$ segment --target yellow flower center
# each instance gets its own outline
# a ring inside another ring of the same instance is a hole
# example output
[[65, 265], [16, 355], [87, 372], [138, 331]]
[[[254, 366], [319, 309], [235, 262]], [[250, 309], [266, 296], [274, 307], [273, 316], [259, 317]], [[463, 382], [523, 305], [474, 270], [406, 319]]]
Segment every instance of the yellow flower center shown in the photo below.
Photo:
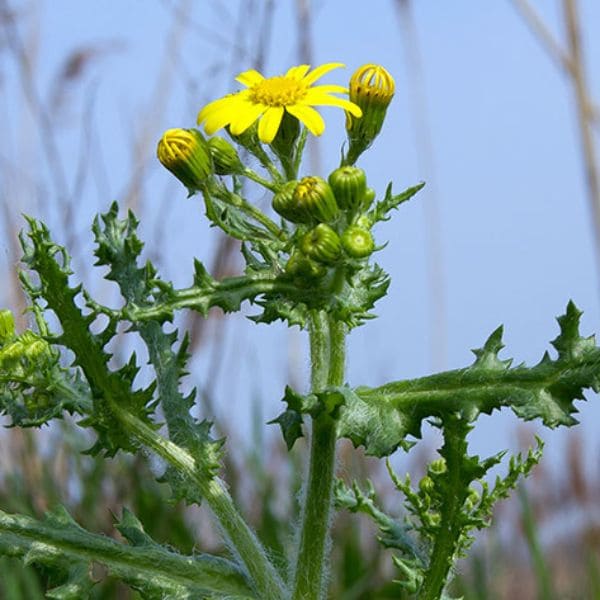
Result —
[[303, 99], [307, 91], [306, 85], [299, 81], [283, 76], [279, 76], [266, 79], [256, 84], [250, 88], [250, 98], [253, 103], [266, 105], [272, 107], [291, 106]]

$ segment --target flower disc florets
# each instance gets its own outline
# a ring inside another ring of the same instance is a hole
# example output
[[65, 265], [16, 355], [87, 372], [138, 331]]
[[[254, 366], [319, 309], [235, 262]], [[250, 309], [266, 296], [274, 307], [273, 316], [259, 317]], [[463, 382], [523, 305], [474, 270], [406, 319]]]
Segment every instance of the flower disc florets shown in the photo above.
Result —
[[278, 131], [285, 112], [298, 119], [315, 135], [321, 135], [325, 127], [323, 119], [312, 106], [337, 106], [358, 118], [362, 113], [359, 107], [348, 100], [330, 95], [336, 93], [345, 94], [349, 91], [345, 87], [337, 85], [325, 85], [313, 86], [314, 82], [331, 70], [344, 66], [340, 63], [327, 63], [309, 72], [311, 65], [301, 65], [290, 68], [284, 75], [267, 78], [255, 70], [248, 70], [237, 76], [236, 80], [248, 88], [209, 103], [198, 113], [198, 124], [203, 124], [207, 134], [211, 135], [221, 128], [228, 126], [232, 135], [237, 136], [241, 134], [259, 119], [258, 136], [263, 143], [271, 143]]

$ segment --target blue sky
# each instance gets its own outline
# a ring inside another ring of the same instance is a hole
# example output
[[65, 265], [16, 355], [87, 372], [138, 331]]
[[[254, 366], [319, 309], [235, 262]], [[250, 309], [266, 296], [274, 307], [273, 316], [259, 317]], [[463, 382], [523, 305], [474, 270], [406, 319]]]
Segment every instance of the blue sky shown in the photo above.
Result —
[[[518, 17], [511, 2], [416, 2], [413, 14], [422, 65], [422, 91], [414, 87], [395, 3], [378, 0], [370, 2], [321, 1], [311, 3], [313, 16], [310, 34], [314, 64], [342, 60], [348, 69], [327, 75], [327, 82], [344, 83], [355, 68], [366, 62], [382, 63], [396, 78], [397, 92], [382, 135], [362, 162], [372, 186], [381, 194], [390, 180], [398, 191], [424, 179], [428, 187], [377, 231], [378, 242], [390, 241], [377, 259], [393, 276], [389, 295], [377, 308], [378, 318], [350, 336], [349, 383], [375, 385], [389, 380], [423, 375], [435, 368], [457, 368], [473, 361], [469, 349], [480, 346], [497, 325], [505, 323], [506, 356], [530, 363], [537, 361], [558, 331], [554, 320], [571, 297], [584, 312], [583, 332], [600, 331], [597, 276], [574, 109], [569, 84]], [[47, 99], [66, 53], [91, 45], [101, 49], [61, 111], [57, 144], [67, 172], [89, 150], [88, 180], [77, 199], [77, 214], [72, 226], [84, 240], [93, 215], [126, 195], [126, 183], [133, 167], [130, 141], [143, 132], [153, 141], [144, 147], [139, 159], [144, 168], [142, 193], [136, 207], [145, 214], [142, 230], [150, 257], [158, 254], [166, 277], [186, 286], [193, 255], [209, 263], [217, 234], [208, 229], [199, 199], [186, 200], [184, 191], [154, 160], [155, 141], [166, 127], [192, 127], [201, 104], [237, 88], [233, 78], [240, 71], [254, 66], [252, 49], [265, 45], [265, 75], [277, 74], [298, 63], [299, 38], [293, 1], [276, 2], [271, 35], [254, 40], [265, 2], [254, 1], [255, 12], [240, 27], [235, 18], [244, 2], [47, 1], [12, 3], [29, 15], [21, 32], [25, 39], [36, 39], [35, 77], [40, 95]], [[230, 323], [221, 335], [225, 358], [215, 388], [222, 412], [235, 411], [244, 429], [252, 396], [263, 396], [265, 419], [276, 415], [291, 360], [305, 377], [308, 370], [304, 338], [282, 326], [269, 329], [229, 316]], [[46, 213], [52, 223], [53, 190], [11, 62], [4, 57], [2, 64], [6, 138], [34, 162], [45, 193], [21, 194], [14, 212]], [[580, 1], [591, 85], [599, 98], [600, 3]], [[343, 115], [334, 109], [323, 109], [328, 128], [318, 142], [323, 176], [336, 166], [344, 138]], [[476, 450], [486, 454], [515, 444], [514, 420], [507, 416], [486, 421], [473, 439]], [[559, 1], [537, 7], [557, 38], [563, 39]], [[419, 114], [426, 116], [432, 151], [424, 158], [418, 154]], [[600, 411], [596, 402], [580, 406], [590, 439]], [[188, 8], [192, 25], [173, 32], [173, 7]], [[210, 352], [204, 348], [197, 363], [200, 385], [210, 380]], [[561, 452], [560, 435], [545, 433], [551, 454]], [[431, 261], [437, 257], [441, 277], [431, 286]], [[162, 67], [164, 94], [157, 93], [156, 74]], [[82, 132], [87, 125], [93, 134], [82, 144]], [[444, 316], [439, 322], [431, 321], [436, 309]], [[5, 183], [6, 195], [17, 184]], [[18, 137], [24, 127], [30, 137]]]

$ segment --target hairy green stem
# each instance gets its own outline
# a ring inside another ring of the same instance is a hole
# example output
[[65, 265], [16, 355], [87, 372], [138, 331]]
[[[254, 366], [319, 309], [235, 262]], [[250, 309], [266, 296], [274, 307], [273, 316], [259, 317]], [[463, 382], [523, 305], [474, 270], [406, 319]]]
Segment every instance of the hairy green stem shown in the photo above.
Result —
[[247, 178], [255, 182], [269, 190], [273, 192], [277, 192], [280, 187], [280, 185], [272, 181], [270, 181], [262, 177], [252, 169], [245, 166], [241, 174]]
[[219, 478], [208, 479], [199, 474], [195, 460], [187, 451], [166, 439], [142, 421], [113, 402], [111, 408], [121, 422], [136, 438], [188, 478], [193, 481], [205, 499], [231, 543], [232, 548], [237, 554], [247, 570], [260, 598], [279, 600], [285, 598], [284, 587], [277, 572], [268, 559], [259, 541], [236, 509], [232, 499]]
[[[336, 434], [335, 422], [327, 413], [313, 419], [309, 473], [303, 512], [298, 554], [294, 579], [293, 600], [317, 600], [324, 597], [324, 587], [326, 583], [328, 562], [326, 558], [333, 493]], [[318, 313], [313, 319], [310, 332], [311, 344], [311, 371], [313, 392], [321, 389], [326, 385], [339, 385], [343, 382], [345, 363], [345, 326], [327, 317], [322, 313]]]
[[[448, 494], [440, 515], [441, 521], [440, 525], [431, 554], [430, 563], [419, 596], [419, 600], [439, 600], [447, 582], [450, 571], [454, 563], [454, 559], [463, 527], [461, 510], [468, 493], [468, 488], [462, 479], [463, 458], [466, 450], [465, 441], [468, 428], [461, 427], [458, 419], [452, 418], [447, 419], [444, 435], [445, 442], [444, 446], [447, 470], [448, 488], [456, 493]], [[447, 423], [458, 425], [453, 427]]]

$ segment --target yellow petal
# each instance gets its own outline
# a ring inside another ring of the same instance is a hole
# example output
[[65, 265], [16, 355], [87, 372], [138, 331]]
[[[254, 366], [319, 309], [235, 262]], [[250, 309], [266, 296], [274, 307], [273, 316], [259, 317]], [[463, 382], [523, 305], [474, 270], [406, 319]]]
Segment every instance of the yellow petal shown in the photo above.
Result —
[[327, 93], [335, 93], [348, 94], [348, 88], [343, 86], [337, 85], [320, 85], [318, 86], [314, 86], [310, 88], [311, 91], [315, 91]]
[[314, 106], [334, 106], [339, 107], [349, 112], [354, 116], [358, 118], [362, 117], [362, 111], [359, 106], [346, 99], [336, 97], [318, 93], [314, 93], [317, 88], [311, 88], [306, 95], [302, 102], [304, 104]]
[[272, 107], [267, 110], [259, 121], [258, 134], [260, 140], [265, 143], [271, 143], [278, 131], [284, 112], [284, 107]]
[[253, 69], [241, 73], [234, 79], [245, 86], [250, 87], [264, 80], [264, 76], [257, 71]]
[[292, 67], [286, 72], [285, 77], [290, 78], [297, 80], [302, 80], [302, 79], [310, 69], [310, 65], [305, 64], [301, 65]]
[[204, 129], [207, 135], [213, 135], [217, 131], [231, 122], [232, 116], [236, 113], [232, 113], [228, 106], [221, 109], [213, 111], [209, 116], [204, 118]]
[[302, 80], [306, 85], [310, 85], [330, 71], [337, 68], [346, 66], [342, 63], [327, 63], [320, 66], [315, 69]]
[[242, 102], [239, 106], [237, 111], [232, 116], [230, 123], [230, 130], [233, 135], [240, 135], [256, 121], [267, 108], [267, 107], [261, 104], [256, 104], [249, 102]]
[[197, 119], [197, 124], [199, 124], [206, 119], [213, 113], [221, 110], [232, 105], [239, 100], [238, 94], [229, 94], [229, 95], [211, 102], [202, 108], [199, 113]]
[[293, 105], [285, 108], [289, 113], [297, 118], [303, 123], [304, 123], [310, 132], [314, 135], [318, 136], [322, 134], [325, 128], [325, 124], [322, 118], [317, 111], [310, 107], [305, 105]]

